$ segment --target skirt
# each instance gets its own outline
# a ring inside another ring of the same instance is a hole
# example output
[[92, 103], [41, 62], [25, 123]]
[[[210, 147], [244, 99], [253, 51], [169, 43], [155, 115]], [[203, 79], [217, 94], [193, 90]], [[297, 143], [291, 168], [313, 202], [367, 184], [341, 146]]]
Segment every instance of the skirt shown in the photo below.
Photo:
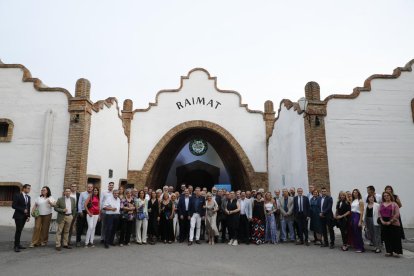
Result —
[[271, 215], [267, 215], [266, 218], [265, 240], [265, 241], [273, 243], [276, 243], [277, 241], [277, 234], [275, 218], [273, 214]]
[[265, 242], [265, 225], [263, 221], [257, 218], [253, 218], [252, 221], [252, 231], [251, 236], [252, 241], [256, 244], [261, 244]]
[[352, 212], [351, 219], [352, 239], [352, 244], [354, 249], [358, 251], [365, 251], [362, 236], [362, 227], [359, 226], [360, 214], [356, 212]]

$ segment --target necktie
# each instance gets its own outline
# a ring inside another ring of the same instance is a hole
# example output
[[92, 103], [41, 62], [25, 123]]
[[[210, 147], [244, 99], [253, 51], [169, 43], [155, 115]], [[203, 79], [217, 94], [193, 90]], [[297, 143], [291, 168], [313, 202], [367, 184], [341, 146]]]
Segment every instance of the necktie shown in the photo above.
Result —
[[285, 212], [288, 212], [288, 206], [287, 208], [288, 201], [287, 197], [285, 200], [284, 198], [284, 208]]
[[302, 198], [300, 195], [299, 200], [299, 212], [302, 212]]
[[28, 200], [27, 195], [26, 194], [24, 195], [25, 201], [26, 206], [28, 202]]

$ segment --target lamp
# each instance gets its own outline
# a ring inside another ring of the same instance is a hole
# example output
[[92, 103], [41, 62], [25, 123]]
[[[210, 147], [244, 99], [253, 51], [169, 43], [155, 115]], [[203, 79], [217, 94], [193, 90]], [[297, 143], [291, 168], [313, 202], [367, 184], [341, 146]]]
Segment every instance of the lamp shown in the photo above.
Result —
[[308, 100], [304, 97], [303, 97], [299, 99], [298, 102], [299, 106], [301, 110], [306, 112], [307, 107], [308, 103]]

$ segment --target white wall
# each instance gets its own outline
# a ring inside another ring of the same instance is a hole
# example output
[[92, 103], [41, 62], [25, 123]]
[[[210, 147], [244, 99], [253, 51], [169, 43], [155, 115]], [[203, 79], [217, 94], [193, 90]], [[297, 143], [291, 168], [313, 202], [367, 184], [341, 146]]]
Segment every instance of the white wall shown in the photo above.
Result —
[[[62, 92], [39, 92], [35, 90], [31, 82], [22, 82], [23, 70], [16, 68], [1, 68], [0, 73], [0, 118], [7, 118], [13, 121], [14, 127], [12, 141], [0, 144], [0, 182], [14, 182], [27, 183], [32, 185], [31, 195], [33, 199], [40, 194], [40, 188], [45, 185], [49, 186], [54, 197], [61, 195], [63, 187], [67, 148], [69, 124], [68, 97]], [[0, 207], [0, 225], [13, 225], [12, 215], [13, 211], [11, 207]], [[49, 115], [49, 127], [46, 131], [46, 119]]]
[[176, 171], [177, 167], [199, 160], [201, 161], [220, 168], [219, 183], [214, 184], [226, 184], [230, 183], [230, 179], [223, 163], [220, 157], [216, 151], [210, 143], [208, 143], [208, 149], [206, 153], [200, 156], [193, 155], [189, 149], [189, 143], [186, 143], [177, 156], [172, 165], [168, 174], [167, 181], [167, 185], [171, 185], [175, 186], [177, 184], [177, 180]]
[[[87, 174], [101, 176], [101, 187], [106, 188], [108, 183], [112, 181], [115, 183], [115, 187], [118, 187], [120, 179], [127, 179], [128, 143], [122, 124], [122, 120], [118, 117], [118, 113], [117, 104], [115, 103], [109, 107], [105, 106], [97, 112], [93, 111], [91, 121], [89, 149], [88, 153]], [[109, 169], [113, 169], [113, 177], [109, 179]]]
[[372, 92], [363, 92], [355, 99], [333, 99], [328, 102], [326, 122], [326, 132], [330, 180], [332, 192], [335, 198], [340, 190], [350, 190], [358, 187], [364, 195], [368, 185], [375, 185], [377, 192], [381, 193], [386, 185], [392, 185], [395, 191], [401, 198], [403, 206], [401, 211], [404, 226], [414, 227], [414, 202], [411, 198], [414, 194], [414, 125], [412, 117], [410, 103], [414, 96], [414, 72], [403, 72], [398, 79], [375, 79], [371, 82]]
[[[141, 170], [151, 151], [163, 136], [170, 130], [176, 126], [184, 122], [194, 120], [202, 120], [211, 122], [219, 125], [231, 133], [245, 151], [252, 164], [256, 172], [266, 172], [266, 150], [265, 125], [262, 114], [258, 113], [249, 113], [246, 108], [239, 106], [240, 99], [235, 93], [223, 93], [219, 92], [215, 89], [213, 80], [208, 80], [207, 74], [203, 71], [198, 70], [192, 72], [189, 79], [184, 80], [183, 86], [180, 92], [176, 93], [160, 93], [158, 99], [158, 106], [151, 107], [149, 111], [135, 113], [131, 126], [130, 157], [129, 170]], [[204, 97], [207, 103], [211, 98], [214, 102], [213, 107], [202, 105], [193, 105], [178, 109], [176, 104], [179, 100], [183, 104], [185, 100], [193, 97]], [[221, 103], [217, 108], [215, 100]]]
[[282, 105], [279, 116], [275, 124], [273, 134], [270, 138], [269, 143], [269, 190], [273, 192], [275, 188], [279, 188], [302, 187], [304, 191], [308, 191], [308, 178], [307, 167], [306, 146], [304, 124], [304, 120], [303, 115], [299, 115], [292, 107], [289, 111], [284, 105]]

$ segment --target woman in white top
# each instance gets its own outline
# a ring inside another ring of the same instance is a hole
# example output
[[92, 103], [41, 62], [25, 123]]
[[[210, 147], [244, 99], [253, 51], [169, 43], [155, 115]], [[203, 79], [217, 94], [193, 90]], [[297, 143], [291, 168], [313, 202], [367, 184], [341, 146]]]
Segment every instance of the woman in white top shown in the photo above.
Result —
[[136, 240], [138, 244], [145, 244], [147, 243], [147, 239], [148, 217], [148, 202], [146, 198], [145, 197], [145, 192], [141, 189], [138, 194], [138, 198], [135, 199], [136, 215]]
[[364, 213], [364, 221], [367, 228], [367, 229], [371, 243], [375, 248], [373, 251], [376, 253], [380, 253], [381, 251], [381, 230], [380, 226], [377, 221], [378, 219], [378, 214], [380, 205], [376, 202], [376, 197], [373, 195], [368, 195]]
[[46, 246], [48, 241], [48, 236], [51, 218], [52, 216], [52, 207], [57, 203], [51, 195], [50, 187], [44, 186], [41, 190], [41, 195], [35, 199], [35, 203], [32, 209], [32, 214], [35, 218], [35, 226], [33, 232], [32, 240], [30, 246], [28, 246], [32, 248], [36, 246]]
[[351, 214], [351, 222], [352, 236], [353, 246], [355, 250], [356, 253], [361, 253], [365, 251], [362, 236], [362, 230], [364, 210], [364, 203], [363, 203], [360, 191], [358, 189], [354, 189], [352, 193]]

